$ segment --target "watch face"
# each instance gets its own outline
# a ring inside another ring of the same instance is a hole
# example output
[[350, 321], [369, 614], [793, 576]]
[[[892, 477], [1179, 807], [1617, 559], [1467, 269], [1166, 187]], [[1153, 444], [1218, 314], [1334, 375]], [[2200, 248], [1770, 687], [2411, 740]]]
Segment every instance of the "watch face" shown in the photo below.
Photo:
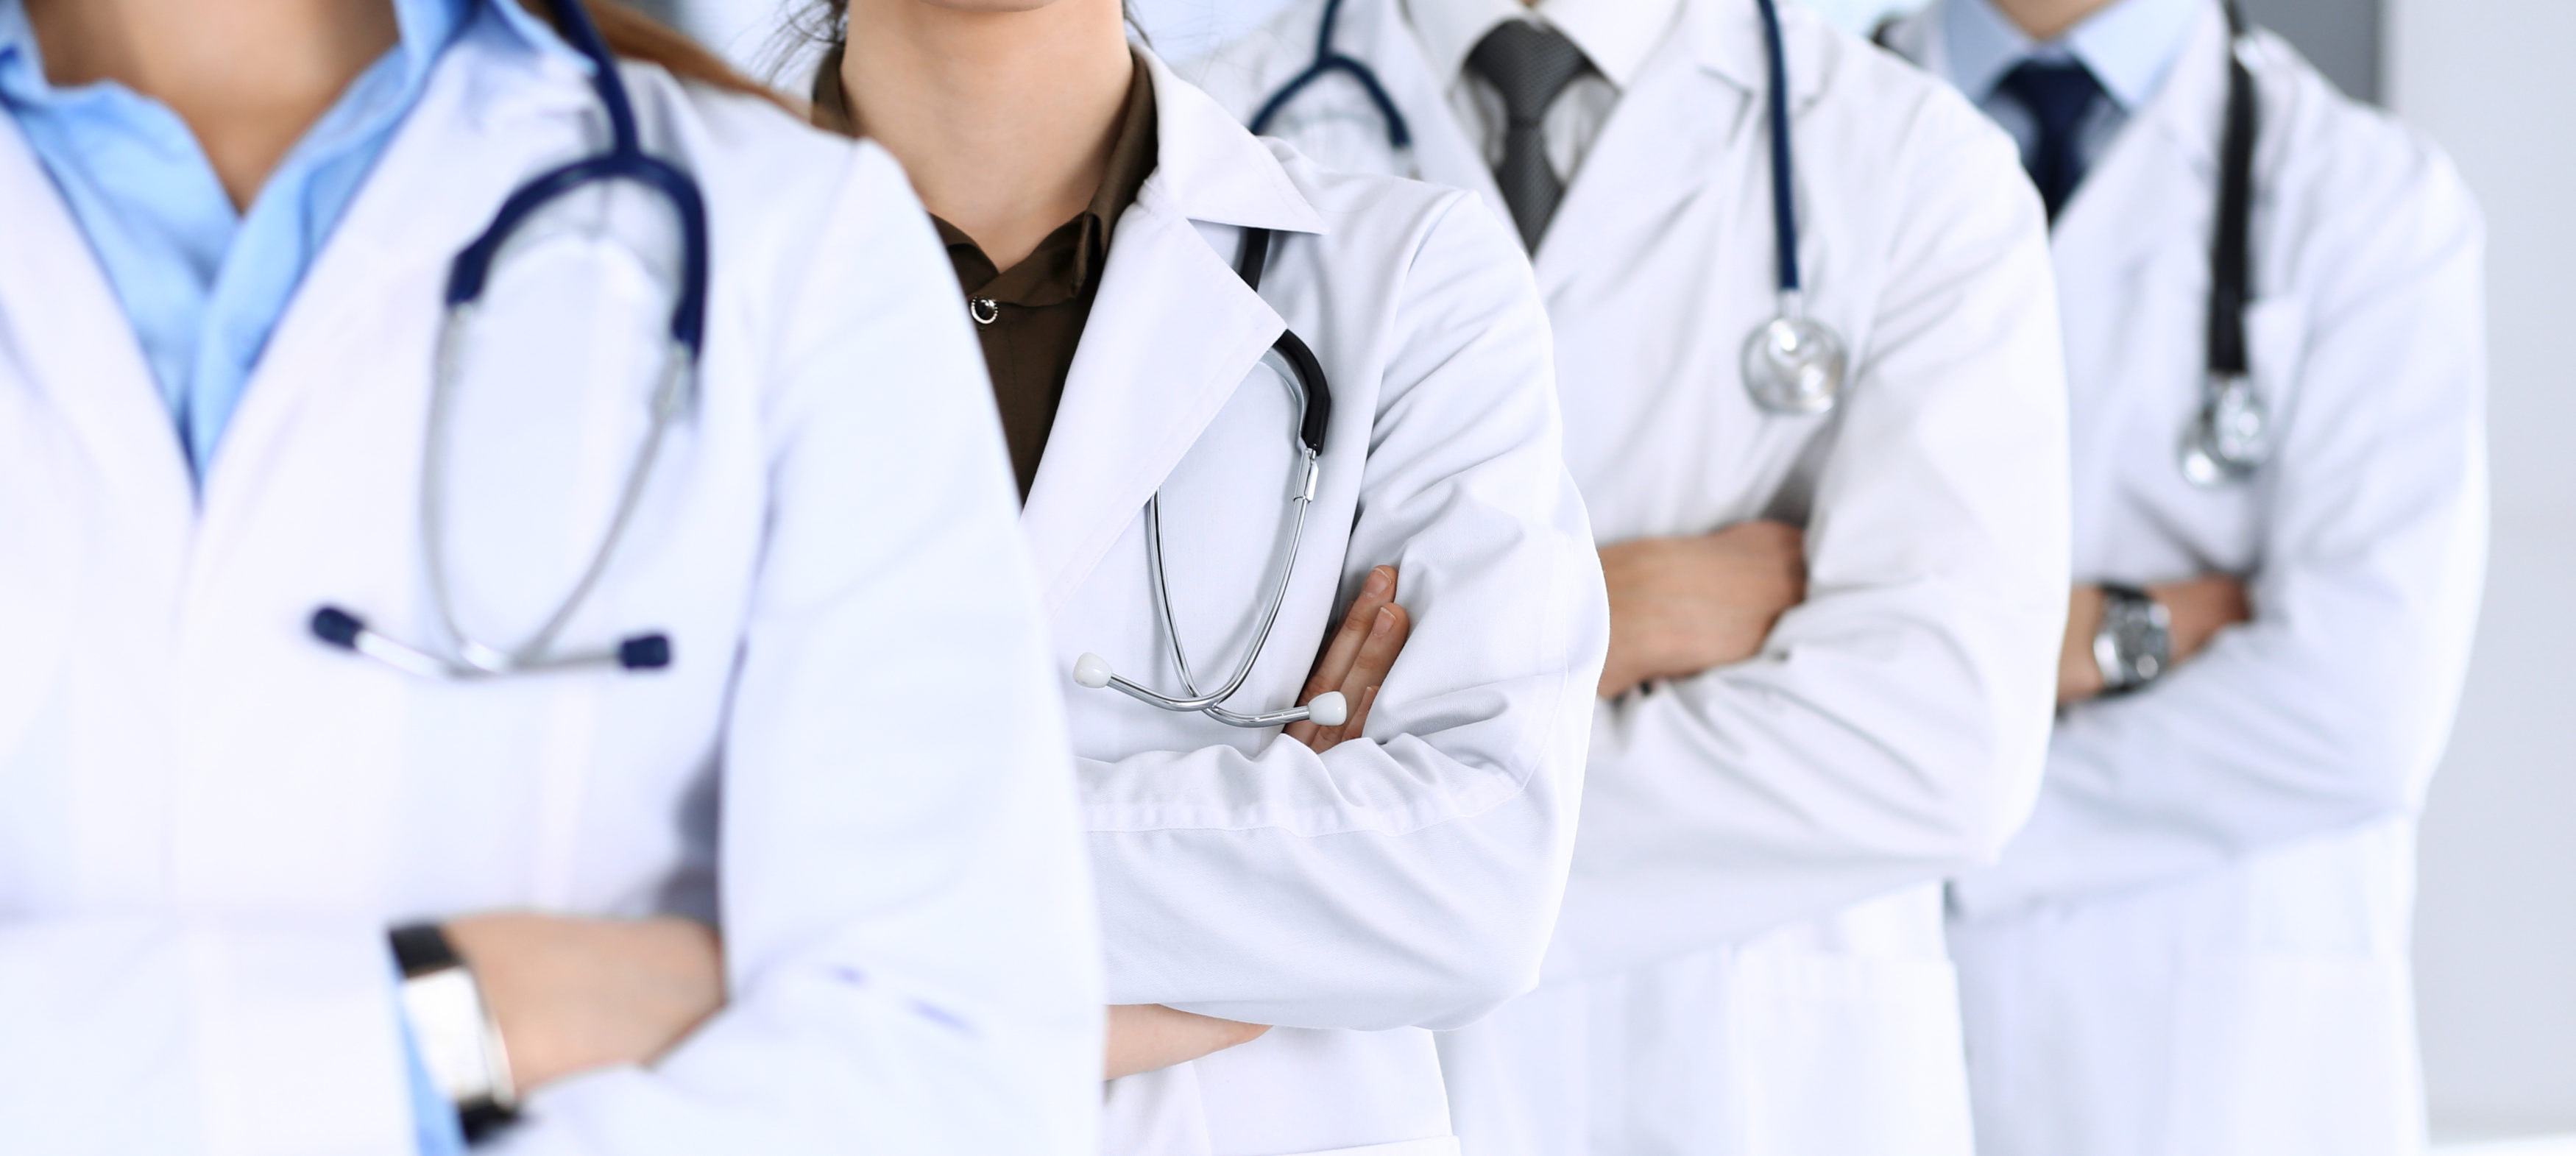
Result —
[[2160, 676], [2170, 661], [2170, 633], [2160, 608], [2150, 600], [2130, 592], [2116, 590], [2106, 600], [2101, 636], [2109, 644], [2097, 648], [2108, 652], [2104, 657], [2104, 681], [2109, 689], [2122, 690], [2144, 685]]

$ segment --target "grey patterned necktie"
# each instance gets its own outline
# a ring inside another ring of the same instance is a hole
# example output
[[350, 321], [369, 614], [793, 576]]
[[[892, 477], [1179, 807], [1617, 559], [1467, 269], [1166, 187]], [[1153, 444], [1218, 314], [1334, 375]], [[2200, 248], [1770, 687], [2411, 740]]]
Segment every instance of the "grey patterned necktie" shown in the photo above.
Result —
[[1468, 59], [1470, 69], [1494, 86], [1504, 104], [1507, 116], [1502, 159], [1495, 170], [1496, 181], [1527, 248], [1534, 253], [1563, 194], [1565, 185], [1549, 164], [1542, 126], [1547, 110], [1568, 85], [1590, 66], [1580, 50], [1565, 35], [1528, 21], [1510, 20], [1498, 25], [1475, 46]]

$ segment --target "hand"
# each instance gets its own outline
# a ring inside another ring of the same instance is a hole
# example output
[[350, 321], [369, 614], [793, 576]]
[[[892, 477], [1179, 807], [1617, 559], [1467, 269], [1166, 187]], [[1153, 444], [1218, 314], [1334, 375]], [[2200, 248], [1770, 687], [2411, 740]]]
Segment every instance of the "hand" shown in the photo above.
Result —
[[1183, 1063], [1251, 1041], [1269, 1030], [1267, 1026], [1242, 1023], [1194, 1014], [1155, 1004], [1110, 1006], [1107, 1015], [1105, 1079], [1113, 1079]]
[[1326, 692], [1339, 690], [1349, 703], [1349, 714], [1342, 726], [1326, 727], [1303, 721], [1288, 725], [1284, 733], [1318, 752], [1362, 734], [1369, 710], [1384, 680], [1409, 637], [1410, 624], [1408, 612], [1394, 602], [1398, 573], [1392, 566], [1373, 567], [1341, 626], [1326, 644], [1298, 700], [1301, 705]]
[[521, 1093], [587, 1069], [654, 1061], [723, 1005], [725, 994], [720, 942], [711, 930], [695, 921], [671, 917], [625, 920], [507, 913], [467, 917], [443, 925], [448, 939], [473, 972], [502, 1036], [514, 1081]]
[[2170, 621], [2172, 663], [2178, 665], [2203, 650], [2224, 627], [2250, 621], [2250, 609], [2242, 582], [2226, 575], [2211, 575], [2149, 587], [2148, 594], [2167, 609]]
[[[2210, 575], [2145, 588], [2149, 597], [2166, 609], [2170, 624], [2169, 670], [2202, 651], [2223, 627], [2250, 621], [2250, 608], [2241, 581], [2224, 575]], [[2097, 585], [2078, 585], [2071, 593], [2067, 632], [2062, 645], [2057, 697], [2061, 706], [2096, 698], [2105, 688], [2092, 644], [2100, 629], [2104, 610], [2104, 595]]]
[[1637, 539], [1600, 550], [1611, 610], [1609, 655], [1598, 691], [1603, 698], [1615, 697], [1653, 679], [1686, 677], [1757, 654], [1779, 616], [1804, 600], [1807, 580], [1801, 529], [1772, 521], [1750, 521], [1703, 535]]

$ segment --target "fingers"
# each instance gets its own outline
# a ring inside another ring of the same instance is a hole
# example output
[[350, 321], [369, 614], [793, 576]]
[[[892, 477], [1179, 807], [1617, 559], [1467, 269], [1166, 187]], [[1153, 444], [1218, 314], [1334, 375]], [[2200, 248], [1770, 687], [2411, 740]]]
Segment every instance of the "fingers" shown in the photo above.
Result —
[[[1391, 604], [1397, 585], [1397, 571], [1391, 566], [1373, 567], [1341, 624], [1325, 645], [1297, 701], [1301, 705], [1328, 691], [1343, 690], [1357, 708], [1357, 698], [1346, 689], [1354, 666], [1367, 643], [1380, 610]], [[1350, 731], [1347, 723], [1340, 728], [1324, 728], [1306, 721], [1289, 725], [1285, 733], [1319, 752], [1339, 741], [1338, 732]], [[1325, 734], [1328, 729], [1338, 733], [1330, 737]]]
[[1370, 623], [1370, 629], [1340, 690], [1351, 707], [1347, 719], [1339, 727], [1318, 728], [1315, 739], [1319, 751], [1364, 734], [1370, 710], [1411, 632], [1409, 614], [1401, 605], [1389, 604], [1381, 607]]
[[1396, 573], [1393, 567], [1379, 566], [1371, 570], [1345, 618], [1319, 658], [1305, 690], [1307, 697], [1343, 687], [1348, 680], [1352, 668], [1368, 638], [1380, 609], [1392, 603], [1395, 594]]
[[1400, 605], [1390, 603], [1379, 610], [1342, 689], [1353, 708], [1347, 721], [1339, 729], [1339, 738], [1344, 740], [1364, 734], [1368, 711], [1410, 635], [1410, 614]]

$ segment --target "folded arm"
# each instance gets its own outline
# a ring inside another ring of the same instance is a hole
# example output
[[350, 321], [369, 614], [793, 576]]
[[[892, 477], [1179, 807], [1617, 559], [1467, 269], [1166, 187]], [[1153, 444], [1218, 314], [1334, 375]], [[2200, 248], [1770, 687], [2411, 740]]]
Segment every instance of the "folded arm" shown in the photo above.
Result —
[[1998, 867], [1960, 880], [1953, 892], [1963, 910], [1978, 912], [2167, 877], [2303, 837], [2411, 812], [2445, 741], [2464, 670], [2483, 570], [2485, 532], [2483, 238], [2473, 206], [2446, 167], [2428, 161], [2431, 179], [2404, 203], [2352, 206], [2371, 242], [2340, 249], [2316, 272], [2311, 321], [2275, 457], [2255, 484], [2269, 487], [2260, 570], [2248, 580], [2251, 621], [2220, 633], [2203, 653], [2137, 694], [2076, 705], [2060, 723], [2039, 808]]
[[1598, 567], [1579, 502], [1563, 469], [1544, 315], [1510, 237], [1474, 204], [1452, 200], [1413, 267], [1426, 283], [1407, 285], [1377, 406], [1343, 588], [1357, 588], [1373, 563], [1398, 571], [1412, 632], [1370, 709], [1365, 734], [1319, 752], [1298, 741], [1274, 741], [1252, 754], [1227, 745], [1083, 763], [1093, 856], [1100, 882], [1113, 1003], [1160, 1003], [1236, 1022], [1366, 1030], [1470, 1018], [1533, 983], [1561, 888], [1582, 749], [1606, 631]]
[[[1595, 731], [1576, 857], [1550, 975], [1616, 971], [1740, 938], [1904, 886], [1932, 882], [1993, 855], [2028, 807], [2041, 764], [2067, 589], [2065, 410], [2053, 288], [2039, 208], [2017, 179], [2008, 146], [1980, 126], [1952, 141], [1918, 139], [1912, 170], [1950, 172], [1889, 196], [1907, 208], [1890, 241], [1889, 274], [1817, 477], [1805, 542], [1805, 598], [1777, 619], [1753, 658], [1643, 685], [1603, 706]], [[1994, 179], [1959, 179], [1962, 164]]]

